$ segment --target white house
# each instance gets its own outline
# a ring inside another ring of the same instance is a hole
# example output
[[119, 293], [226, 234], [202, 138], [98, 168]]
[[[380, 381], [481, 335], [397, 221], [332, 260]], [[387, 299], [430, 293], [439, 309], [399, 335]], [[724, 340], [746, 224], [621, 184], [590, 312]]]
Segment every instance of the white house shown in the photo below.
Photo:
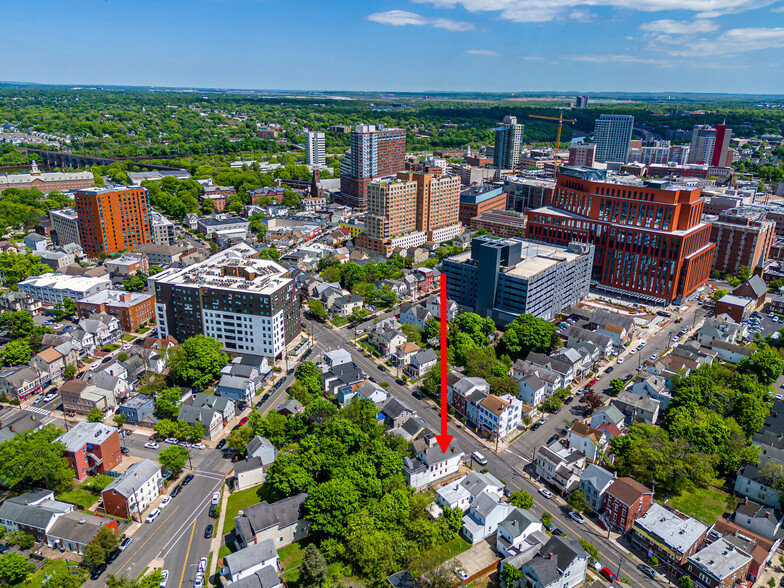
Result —
[[453, 438], [447, 448], [446, 452], [442, 452], [433, 435], [429, 435], [424, 438], [415, 440], [413, 444], [416, 457], [412, 458], [408, 457], [404, 458], [403, 468], [408, 484], [417, 490], [442, 479], [449, 477], [458, 473], [463, 458], [465, 454]]
[[503, 494], [504, 484], [489, 473], [472, 472], [467, 475], [439, 488], [435, 501], [440, 508], [459, 508], [465, 512], [480, 494], [487, 492], [501, 498]]
[[489, 393], [479, 402], [478, 421], [479, 427], [493, 437], [503, 439], [520, 426], [522, 419], [522, 401], [509, 394], [500, 397]]
[[415, 353], [408, 364], [404, 367], [404, 371], [410, 378], [418, 378], [425, 375], [428, 371], [436, 365], [437, 361], [437, 357], [435, 351], [429, 348]]
[[586, 457], [584, 453], [573, 448], [564, 448], [557, 441], [548, 446], [543, 445], [538, 448], [535, 461], [536, 474], [552, 485], [562, 493], [570, 492], [579, 487], [581, 473], [585, 465]]
[[531, 406], [539, 406], [547, 397], [547, 384], [535, 374], [530, 374], [517, 380], [519, 388], [519, 396], [522, 401]]
[[476, 544], [496, 533], [499, 524], [505, 520], [511, 510], [515, 507], [508, 503], [504, 502], [495, 494], [483, 492], [476, 499], [463, 518], [462, 534], [469, 543]]
[[498, 525], [496, 537], [496, 549], [501, 557], [509, 557], [521, 553], [525, 553], [538, 548], [548, 540], [548, 536], [544, 531], [544, 525], [527, 510], [512, 507], [506, 518]]
[[429, 319], [434, 318], [431, 312], [424, 307], [408, 303], [402, 305], [400, 311], [400, 322], [404, 324], [411, 324], [422, 330]]
[[275, 544], [272, 540], [267, 539], [225, 556], [219, 561], [220, 573], [230, 582], [235, 582], [241, 579], [252, 575], [264, 568], [270, 566], [279, 571], [278, 555]]
[[574, 449], [583, 453], [588, 460], [595, 461], [603, 454], [607, 448], [609, 441], [608, 436], [605, 431], [594, 428], [580, 421], [576, 421], [567, 432], [567, 438], [569, 443], [569, 447]]

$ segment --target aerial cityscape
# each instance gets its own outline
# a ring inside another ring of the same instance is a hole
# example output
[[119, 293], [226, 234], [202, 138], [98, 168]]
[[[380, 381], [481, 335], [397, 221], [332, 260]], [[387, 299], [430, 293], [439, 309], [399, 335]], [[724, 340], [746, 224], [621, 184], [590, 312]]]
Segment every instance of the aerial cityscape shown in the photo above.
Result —
[[578, 588], [723, 588], [784, 585], [784, 0], [417, 0], [388, 4], [221, 0], [55, 3], [10, 1], [5, 7], [0, 82], [0, 584], [7, 588]]

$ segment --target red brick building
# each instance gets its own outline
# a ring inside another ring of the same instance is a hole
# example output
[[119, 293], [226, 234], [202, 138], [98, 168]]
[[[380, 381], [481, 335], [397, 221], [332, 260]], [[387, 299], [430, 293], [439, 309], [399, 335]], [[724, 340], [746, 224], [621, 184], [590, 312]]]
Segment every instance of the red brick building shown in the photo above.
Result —
[[606, 497], [603, 517], [615, 531], [622, 533], [628, 532], [638, 518], [644, 515], [653, 504], [654, 492], [632, 478], [622, 477], [614, 481], [605, 492]]
[[502, 187], [490, 186], [483, 185], [481, 186], [473, 186], [465, 190], [460, 193], [459, 214], [459, 222], [465, 226], [469, 226], [471, 220], [486, 211], [498, 209], [505, 210], [507, 205], [507, 196]]
[[81, 422], [62, 435], [60, 441], [65, 447], [64, 455], [74, 470], [78, 481], [82, 481], [91, 475], [103, 474], [119, 465], [122, 460], [118, 429], [99, 422]]
[[723, 273], [735, 273], [741, 265], [753, 269], [766, 259], [776, 237], [776, 223], [772, 220], [767, 220], [766, 212], [742, 207], [731, 209], [721, 212], [717, 219], [712, 219], [711, 240], [717, 245], [713, 263], [713, 269]]
[[76, 302], [79, 317], [88, 318], [91, 314], [104, 313], [117, 317], [123, 331], [132, 332], [153, 318], [156, 299], [155, 294], [142, 292], [130, 292], [115, 290], [105, 290]]
[[670, 302], [689, 295], [706, 282], [710, 274], [715, 246], [710, 240], [711, 224], [700, 221], [704, 202], [699, 189], [679, 189], [670, 185], [667, 180], [609, 179], [605, 171], [590, 168], [562, 167], [551, 206], [528, 211], [527, 238], [565, 246], [571, 241], [588, 242], [595, 245], [594, 278], [608, 290], [633, 295], [656, 302]]
[[75, 193], [75, 207], [78, 213], [78, 224], [82, 248], [85, 254], [90, 257], [96, 257], [102, 254], [109, 255], [127, 250], [131, 250], [140, 245], [152, 242], [151, 230], [149, 196], [146, 189], [141, 187], [122, 187], [120, 188], [93, 188], [80, 190]]

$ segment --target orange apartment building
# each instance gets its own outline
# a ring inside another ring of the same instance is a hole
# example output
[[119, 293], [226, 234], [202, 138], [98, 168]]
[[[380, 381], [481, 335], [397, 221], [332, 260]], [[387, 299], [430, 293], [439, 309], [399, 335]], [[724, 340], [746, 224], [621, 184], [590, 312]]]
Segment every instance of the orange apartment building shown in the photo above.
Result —
[[128, 332], [133, 332], [153, 318], [156, 299], [155, 294], [142, 292], [130, 292], [114, 290], [106, 290], [77, 301], [77, 311], [82, 318], [86, 318], [95, 313], [105, 313], [115, 317], [119, 320], [122, 330]]
[[608, 178], [606, 171], [589, 167], [561, 167], [551, 206], [529, 210], [526, 236], [530, 239], [563, 245], [573, 241], [589, 242], [596, 246], [593, 277], [604, 289], [660, 303], [676, 301], [692, 293], [707, 281], [712, 267], [715, 245], [711, 241], [711, 223], [701, 221], [704, 203], [700, 188], [682, 189], [670, 185], [667, 180], [646, 180], [623, 178]]
[[78, 213], [78, 224], [82, 247], [86, 255], [93, 257], [112, 254], [133, 249], [140, 245], [152, 242], [149, 196], [146, 189], [142, 187], [128, 187], [110, 188], [96, 187], [77, 191], [75, 195], [75, 207]]

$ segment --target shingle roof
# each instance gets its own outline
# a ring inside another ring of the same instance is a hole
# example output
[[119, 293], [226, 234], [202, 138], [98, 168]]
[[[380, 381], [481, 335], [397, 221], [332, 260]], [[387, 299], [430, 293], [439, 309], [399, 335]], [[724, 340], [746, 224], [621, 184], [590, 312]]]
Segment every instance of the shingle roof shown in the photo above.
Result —
[[277, 558], [277, 553], [274, 542], [269, 538], [259, 543], [250, 545], [247, 547], [224, 557], [223, 560], [230, 573], [232, 576], [244, 570], [246, 570], [260, 563], [273, 558]]
[[280, 527], [287, 527], [295, 523], [303, 517], [303, 504], [309, 495], [301, 493], [270, 504], [266, 501], [244, 508], [241, 515], [235, 518], [238, 523], [241, 518], [248, 523], [250, 532], [254, 535], [263, 530], [276, 525]]
[[136, 490], [142, 486], [155, 475], [160, 473], [160, 467], [154, 462], [148, 459], [144, 459], [131, 465], [120, 477], [115, 479], [103, 492], [108, 492], [113, 491], [127, 498]]
[[260, 570], [235, 582], [228, 583], [226, 588], [278, 588], [281, 584], [278, 574], [272, 566], [266, 566]]
[[632, 478], [626, 477], [620, 477], [607, 489], [607, 493], [613, 496], [625, 505], [630, 506], [646, 494], [653, 494], [652, 490], [649, 489]]

